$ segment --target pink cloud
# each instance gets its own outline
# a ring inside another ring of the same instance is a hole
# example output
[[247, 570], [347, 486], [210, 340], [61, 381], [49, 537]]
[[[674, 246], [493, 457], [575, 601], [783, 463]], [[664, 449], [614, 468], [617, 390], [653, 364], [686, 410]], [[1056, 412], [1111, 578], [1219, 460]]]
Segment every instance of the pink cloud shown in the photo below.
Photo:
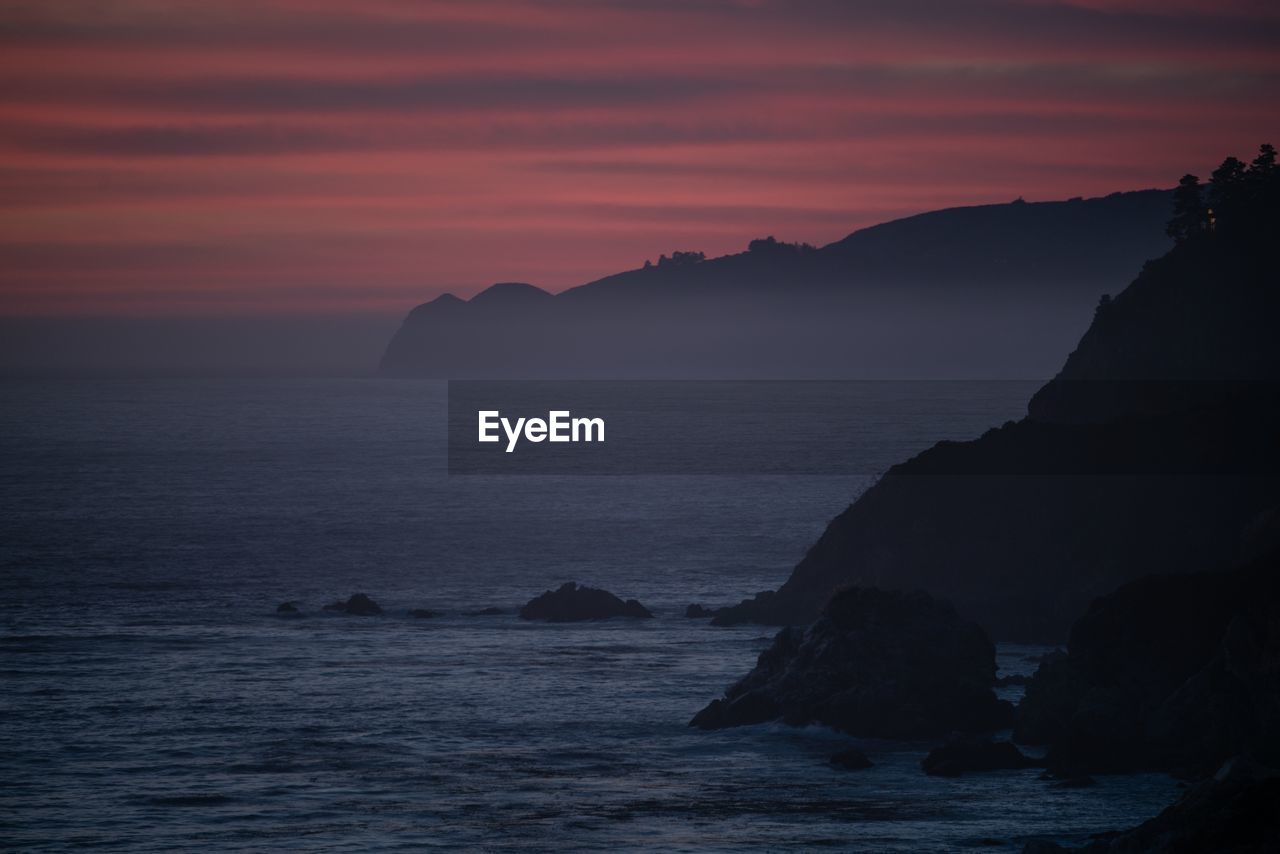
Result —
[[0, 38], [0, 313], [296, 311], [404, 308], [446, 290], [469, 294], [495, 280], [528, 280], [555, 290], [679, 249], [731, 252], [764, 233], [821, 244], [885, 218], [951, 205], [1093, 194], [1172, 183], [1186, 169], [1206, 171], [1220, 158], [1280, 137], [1280, 112], [1269, 108], [1280, 76], [1280, 20], [1268, 6], [1243, 0], [1206, 11], [1205, 4], [1104, 0], [955, 3], [950, 0], [716, 3], [450, 2], [256, 0], [210, 4], [50, 2], [16, 12]]

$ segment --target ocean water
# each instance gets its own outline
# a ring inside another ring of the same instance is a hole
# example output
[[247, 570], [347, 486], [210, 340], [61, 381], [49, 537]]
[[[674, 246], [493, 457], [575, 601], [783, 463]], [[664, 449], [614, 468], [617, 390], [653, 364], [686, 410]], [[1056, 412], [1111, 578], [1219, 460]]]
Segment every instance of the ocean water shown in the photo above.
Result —
[[[216, 381], [6, 382], [0, 428], [0, 847], [19, 849], [388, 851], [433, 848], [572, 850], [655, 848], [666, 850], [811, 849], [890, 851], [1018, 850], [1031, 835], [1076, 839], [1150, 818], [1177, 795], [1174, 782], [1159, 775], [1103, 778], [1091, 789], [1055, 789], [1032, 769], [943, 780], [926, 777], [917, 767], [930, 743], [857, 742], [877, 764], [864, 772], [837, 772], [825, 759], [854, 740], [820, 728], [752, 727], [705, 734], [687, 727], [688, 718], [748, 669], [774, 632], [757, 627], [716, 628], [682, 616], [687, 603], [725, 604], [780, 583], [826, 523], [888, 466], [942, 438], [965, 438], [1021, 413], [1035, 384], [868, 384], [865, 476], [445, 476], [444, 386], [428, 382], [364, 380]], [[513, 613], [525, 600], [568, 579], [638, 598], [658, 614], [654, 620], [554, 625], [522, 622]], [[340, 617], [319, 608], [356, 591], [365, 591], [386, 609], [383, 617]], [[1030, 672], [1041, 649], [1008, 646], [999, 654], [1003, 672]], [[275, 606], [298, 601], [304, 617], [278, 618]], [[505, 609], [501, 616], [466, 616], [486, 606]], [[413, 619], [410, 608], [435, 609], [435, 619]]]

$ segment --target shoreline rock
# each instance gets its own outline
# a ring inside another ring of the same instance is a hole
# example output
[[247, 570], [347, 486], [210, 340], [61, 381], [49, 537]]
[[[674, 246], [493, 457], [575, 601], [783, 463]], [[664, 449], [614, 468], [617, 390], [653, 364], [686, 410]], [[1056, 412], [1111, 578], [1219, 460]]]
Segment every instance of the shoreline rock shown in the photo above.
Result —
[[993, 646], [979, 626], [960, 618], [949, 604], [924, 594], [851, 587], [833, 598], [817, 621], [808, 628], [789, 627], [780, 631], [751, 672], [693, 717], [690, 726], [714, 729], [780, 720], [790, 725], [822, 724], [858, 737], [915, 738], [959, 732], [988, 732], [1012, 725], [1013, 706], [994, 695], [995, 655]]
[[1271, 765], [1280, 765], [1280, 552], [1239, 569], [1141, 579], [1097, 600], [1073, 627], [1067, 654], [1047, 659], [1029, 682], [1019, 709], [1013, 740], [1023, 744], [1049, 744], [1049, 767], [1062, 776], [1152, 770], [1204, 775], [1235, 754], [1247, 754]]

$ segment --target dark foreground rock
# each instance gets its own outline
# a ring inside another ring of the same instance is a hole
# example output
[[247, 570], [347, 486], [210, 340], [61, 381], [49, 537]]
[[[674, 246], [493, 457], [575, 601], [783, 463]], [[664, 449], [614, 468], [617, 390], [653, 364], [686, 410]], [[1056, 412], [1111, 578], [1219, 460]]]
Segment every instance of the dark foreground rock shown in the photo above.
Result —
[[1242, 759], [1234, 759], [1226, 763], [1213, 778], [1193, 786], [1178, 801], [1154, 818], [1128, 831], [1103, 835], [1081, 848], [1069, 848], [1047, 841], [1033, 841], [1024, 846], [1024, 854], [1057, 854], [1071, 850], [1100, 854], [1193, 854], [1197, 852], [1216, 852], [1220, 854], [1269, 854], [1280, 850], [1280, 772]]
[[924, 594], [853, 588], [834, 596], [819, 619], [807, 629], [791, 627], [781, 630], [750, 673], [692, 719], [691, 726], [711, 729], [781, 720], [791, 725], [822, 724], [861, 737], [912, 738], [959, 732], [984, 732], [1008, 726], [1012, 720], [1012, 705], [997, 699], [992, 691], [995, 675], [994, 648], [980, 627], [959, 617], [950, 605]]
[[862, 751], [855, 748], [850, 748], [836, 753], [828, 760], [830, 765], [847, 770], [862, 770], [874, 765]]
[[1043, 762], [1025, 756], [1013, 743], [1006, 741], [997, 742], [983, 738], [963, 737], [949, 740], [945, 745], [932, 749], [921, 763], [922, 770], [929, 776], [958, 777], [966, 773], [1002, 770], [1013, 770], [1043, 766]]
[[688, 618], [705, 618], [714, 616], [715, 611], [707, 608], [700, 603], [691, 604], [686, 608], [685, 615]]
[[383, 614], [382, 608], [368, 596], [363, 593], [355, 593], [344, 602], [338, 601], [325, 606], [323, 610], [358, 616], [373, 616]]
[[1280, 554], [1274, 553], [1237, 570], [1142, 579], [1097, 600], [1072, 629], [1067, 655], [1047, 659], [1031, 679], [1020, 707], [1014, 737], [1020, 743], [1047, 743], [1050, 768], [1063, 775], [1160, 769], [1204, 776], [1233, 755], [1245, 754], [1280, 767]]
[[652, 618], [653, 614], [635, 599], [625, 601], [605, 590], [581, 586], [568, 581], [555, 591], [547, 591], [532, 600], [520, 609], [519, 615], [522, 619], [564, 622], [605, 619], [617, 617]]

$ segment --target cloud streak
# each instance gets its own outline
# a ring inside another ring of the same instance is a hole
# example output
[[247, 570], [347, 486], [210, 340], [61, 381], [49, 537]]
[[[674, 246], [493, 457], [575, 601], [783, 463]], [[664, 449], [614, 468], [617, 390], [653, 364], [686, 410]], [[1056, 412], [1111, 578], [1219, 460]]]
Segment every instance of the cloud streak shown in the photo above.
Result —
[[525, 279], [558, 290], [681, 247], [733, 252], [764, 233], [821, 243], [887, 217], [952, 204], [1085, 195], [1170, 183], [1179, 174], [1279, 137], [1280, 16], [1269, 4], [1077, 0], [670, 2], [552, 0], [426, 3], [397, 0], [228, 0], [222, 3], [50, 0], [8, 4], [0, 28], [0, 155], [0, 314], [241, 310], [403, 308], [445, 290], [472, 292], [498, 279]]

